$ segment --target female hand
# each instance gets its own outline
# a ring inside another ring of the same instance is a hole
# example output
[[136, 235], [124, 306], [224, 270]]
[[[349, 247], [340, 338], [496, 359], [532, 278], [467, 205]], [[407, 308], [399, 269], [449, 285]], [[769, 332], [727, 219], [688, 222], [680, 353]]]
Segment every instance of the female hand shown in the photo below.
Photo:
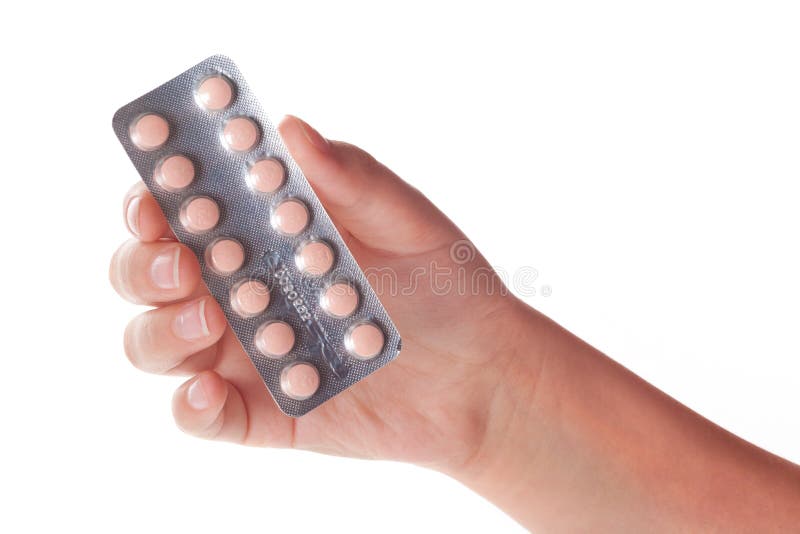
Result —
[[[111, 261], [110, 279], [119, 293], [133, 302], [156, 306], [132, 320], [125, 333], [125, 350], [134, 366], [149, 372], [192, 376], [174, 394], [173, 409], [178, 426], [196, 436], [258, 446], [295, 447], [333, 454], [412, 461], [449, 472], [466, 469], [486, 444], [489, 427], [502, 426], [518, 397], [500, 394], [502, 384], [517, 383], [532, 395], [537, 363], [533, 357], [515, 358], [514, 342], [527, 333], [534, 313], [506, 292], [499, 279], [457, 228], [430, 201], [362, 150], [347, 144], [327, 140], [301, 120], [289, 116], [278, 126], [285, 143], [312, 185], [401, 333], [404, 347], [398, 359], [299, 420], [282, 415], [201, 279], [198, 262], [188, 248], [176, 242], [159, 207], [141, 183], [134, 186], [125, 199], [125, 218], [134, 238], [121, 246]], [[456, 281], [457, 274], [469, 282], [459, 290]]]
[[[120, 294], [135, 302], [157, 305], [131, 322], [125, 333], [125, 350], [135, 366], [151, 372], [194, 375], [175, 394], [173, 408], [178, 425], [195, 435], [253, 445], [303, 448], [333, 454], [405, 460], [449, 473], [508, 512], [526, 527], [563, 531], [788, 531], [800, 522], [800, 468], [751, 445], [712, 424], [510, 296], [486, 262], [470, 248], [462, 233], [419, 193], [358, 148], [326, 140], [299, 119], [286, 118], [279, 128], [284, 141], [322, 200], [363, 270], [382, 275], [371, 280], [404, 339], [400, 358], [298, 420], [282, 415], [227, 324], [220, 308], [201, 283], [198, 262], [189, 250], [175, 242], [155, 201], [140, 184], [126, 198], [126, 221], [137, 238], [124, 244], [112, 259], [111, 279]], [[396, 286], [382, 288], [386, 273]]]

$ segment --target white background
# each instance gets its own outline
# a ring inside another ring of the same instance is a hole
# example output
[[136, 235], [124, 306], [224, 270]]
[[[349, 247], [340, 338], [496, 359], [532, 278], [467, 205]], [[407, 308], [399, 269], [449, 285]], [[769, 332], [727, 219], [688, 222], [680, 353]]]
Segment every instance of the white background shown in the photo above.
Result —
[[800, 460], [800, 385], [798, 207], [800, 124], [800, 17], [795, 2], [692, 1], [662, 2], [554, 2], [441, 4], [327, 2], [315, 5], [286, 2], [105, 2], [98, 4], [17, 2], [0, 7], [2, 127], [0, 131], [3, 363], [0, 384], [0, 531], [161, 532], [377, 532], [442, 531], [513, 532], [520, 528], [491, 505], [443, 476], [405, 465], [324, 457], [293, 451], [249, 449], [191, 439], [173, 427], [169, 398], [181, 379], [144, 375], [128, 366], [120, 338], [126, 321], [140, 310], [119, 300], [106, 282], [109, 256], [124, 238], [121, 196], [138, 177], [111, 131], [111, 115], [120, 106], [215, 52], [236, 60], [268, 111], [300, 115], [327, 136], [359, 143], [432, 198], [465, 230], [491, 262], [509, 272], [524, 266], [535, 267], [553, 295], [526, 297], [529, 302], [681, 401], [739, 435], [796, 462]]

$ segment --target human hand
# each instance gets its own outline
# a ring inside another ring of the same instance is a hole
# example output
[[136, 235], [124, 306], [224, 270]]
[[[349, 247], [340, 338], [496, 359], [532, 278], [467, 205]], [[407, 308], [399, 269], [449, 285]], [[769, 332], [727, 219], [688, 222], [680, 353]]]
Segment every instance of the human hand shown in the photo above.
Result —
[[[446, 471], [462, 469], [478, 455], [499, 412], [489, 408], [498, 402], [500, 385], [527, 373], [528, 366], [517, 365], [511, 340], [517, 340], [524, 329], [519, 327], [530, 310], [503, 291], [502, 282], [451, 221], [421, 194], [359, 148], [327, 140], [301, 120], [289, 116], [278, 126], [284, 142], [316, 191], [360, 266], [365, 271], [403, 337], [403, 350], [398, 359], [300, 419], [284, 416], [270, 397], [260, 377], [225, 321], [223, 312], [202, 283], [197, 260], [188, 248], [176, 242], [158, 205], [141, 182], [132, 188], [124, 200], [126, 221], [135, 238], [122, 245], [111, 261], [110, 279], [119, 293], [133, 302], [157, 306], [133, 319], [125, 331], [125, 351], [133, 364], [144, 371], [192, 376], [174, 394], [173, 409], [178, 426], [196, 436], [258, 446], [293, 447], [340, 455], [410, 461]], [[474, 287], [442, 289], [435, 272], [460, 272], [465, 279], [483, 281]]]
[[[485, 260], [469, 248], [466, 263], [455, 247], [466, 245], [465, 236], [427, 199], [364, 152], [347, 144], [327, 141], [299, 119], [289, 117], [278, 127], [285, 143], [318, 194], [358, 262], [375, 286], [388, 273], [395, 287], [374, 287], [403, 337], [403, 351], [399, 358], [298, 420], [282, 415], [201, 279], [198, 262], [188, 248], [176, 243], [156, 202], [140, 183], [125, 197], [126, 221], [137, 238], [126, 242], [113, 257], [110, 277], [118, 293], [135, 302], [157, 306], [132, 320], [125, 333], [125, 351], [135, 366], [150, 372], [194, 375], [175, 392], [173, 410], [179, 427], [194, 435], [251, 445], [301, 448], [333, 454], [409, 461], [443, 471], [485, 496], [527, 527], [561, 531], [764, 530], [765, 517], [776, 532], [797, 524], [800, 468], [739, 439], [708, 422], [509, 295]], [[472, 282], [463, 287], [444, 287], [433, 278], [445, 271]]]

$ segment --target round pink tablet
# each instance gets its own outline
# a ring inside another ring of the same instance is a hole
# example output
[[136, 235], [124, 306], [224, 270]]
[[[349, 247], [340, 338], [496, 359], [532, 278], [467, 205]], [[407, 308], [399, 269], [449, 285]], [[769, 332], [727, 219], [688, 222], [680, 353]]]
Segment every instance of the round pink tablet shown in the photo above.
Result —
[[318, 390], [320, 383], [319, 371], [312, 364], [304, 362], [296, 362], [285, 367], [282, 372], [280, 382], [281, 388], [286, 395], [295, 400], [304, 400], [309, 398]]
[[165, 143], [169, 136], [169, 126], [165, 118], [155, 113], [148, 113], [138, 117], [133, 123], [129, 129], [129, 133], [131, 140], [137, 148], [146, 151], [151, 151], [157, 149]]
[[224, 238], [213, 241], [206, 250], [206, 261], [213, 270], [219, 274], [224, 275], [230, 274], [240, 269], [244, 262], [244, 248], [238, 241], [228, 238]]
[[373, 323], [369, 322], [361, 322], [352, 327], [345, 335], [345, 346], [350, 353], [355, 357], [359, 359], [369, 359], [375, 357], [382, 351], [385, 340], [383, 332]]
[[223, 75], [217, 74], [205, 78], [198, 86], [196, 90], [195, 95], [198, 104], [203, 108], [209, 111], [219, 111], [228, 107], [232, 103], [234, 93], [232, 82]]
[[195, 175], [195, 169], [192, 161], [182, 155], [172, 155], [160, 161], [155, 169], [154, 176], [155, 181], [164, 189], [171, 192], [176, 192], [182, 190], [193, 182]]
[[300, 233], [307, 227], [309, 220], [309, 213], [307, 207], [302, 201], [295, 199], [289, 199], [281, 202], [273, 211], [271, 217], [271, 222], [273, 227], [280, 232], [286, 235], [296, 235]]
[[322, 293], [320, 299], [320, 305], [326, 312], [335, 317], [340, 318], [346, 317], [352, 314], [357, 308], [359, 301], [359, 296], [357, 291], [351, 284], [344, 282], [337, 282], [327, 287]]
[[247, 117], [234, 117], [226, 122], [222, 134], [222, 138], [224, 143], [227, 148], [235, 152], [245, 152], [254, 148], [258, 142], [260, 137], [260, 133], [259, 128], [253, 120]]
[[295, 342], [295, 335], [291, 326], [283, 321], [273, 321], [263, 324], [257, 331], [255, 337], [255, 344], [259, 351], [266, 356], [273, 358], [279, 358], [289, 353], [293, 347]]
[[283, 167], [280, 162], [273, 158], [266, 158], [256, 162], [250, 167], [247, 179], [249, 186], [258, 193], [271, 193], [280, 188], [285, 179], [285, 172]]
[[219, 221], [220, 215], [219, 207], [213, 199], [203, 196], [196, 196], [188, 199], [183, 205], [180, 212], [179, 217], [181, 223], [189, 232], [197, 234], [206, 232], [214, 228]]
[[320, 276], [328, 272], [332, 268], [334, 261], [334, 255], [330, 246], [326, 243], [322, 241], [310, 241], [301, 246], [295, 256], [295, 261], [299, 270], [305, 274], [313, 276]]
[[268, 288], [263, 282], [256, 280], [243, 280], [231, 288], [231, 306], [241, 317], [253, 317], [258, 315], [265, 311], [269, 304], [270, 300], [270, 294]]

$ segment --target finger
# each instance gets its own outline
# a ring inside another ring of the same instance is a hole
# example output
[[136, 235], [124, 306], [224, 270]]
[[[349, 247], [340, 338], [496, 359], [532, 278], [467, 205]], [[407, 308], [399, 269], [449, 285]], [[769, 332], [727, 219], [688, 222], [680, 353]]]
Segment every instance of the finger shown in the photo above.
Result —
[[206, 371], [183, 384], [176, 391], [173, 397], [173, 413], [176, 423], [184, 432], [198, 437], [244, 443], [247, 435], [248, 425], [247, 410], [242, 397], [236, 388], [214, 371]]
[[327, 140], [307, 124], [296, 117], [288, 116], [280, 123], [278, 129], [291, 154], [301, 168], [332, 217], [352, 235], [366, 245], [392, 252], [405, 253], [423, 252], [445, 245], [460, 237], [461, 233], [454, 224], [423, 195], [361, 149], [348, 144]]
[[200, 298], [151, 310], [136, 317], [127, 326], [124, 337], [125, 353], [134, 366], [144, 371], [161, 374], [183, 374], [194, 373], [213, 367], [216, 359], [216, 344], [225, 332], [227, 324], [223, 312], [215, 300], [208, 295]]
[[173, 234], [162, 211], [154, 198], [141, 181], [132, 187], [125, 196], [123, 204], [124, 218], [127, 227], [133, 236], [145, 242], [151, 242], [165, 237], [175, 239]]
[[134, 303], [160, 303], [173, 301], [190, 296], [198, 286], [200, 279], [200, 268], [196, 258], [188, 247], [178, 243], [165, 241], [149, 243], [142, 243], [133, 239], [123, 244], [112, 257], [109, 273], [111, 284], [121, 296]]

